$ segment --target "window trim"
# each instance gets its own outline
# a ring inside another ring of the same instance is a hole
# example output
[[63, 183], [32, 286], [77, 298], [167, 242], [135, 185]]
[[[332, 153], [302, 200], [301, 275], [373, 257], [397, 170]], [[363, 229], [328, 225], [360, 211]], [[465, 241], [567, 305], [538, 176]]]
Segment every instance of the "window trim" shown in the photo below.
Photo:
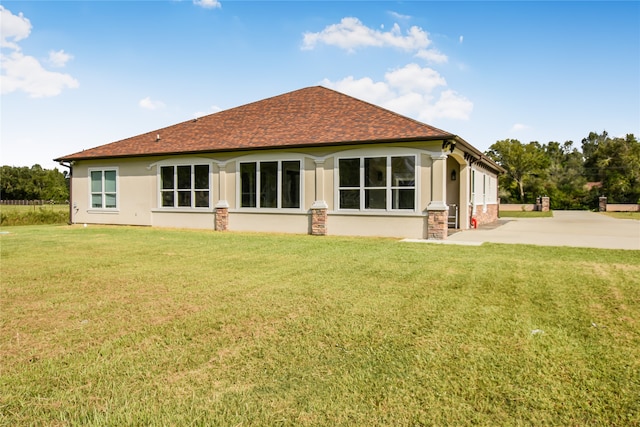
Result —
[[[163, 162], [157, 165], [157, 170], [156, 174], [157, 180], [157, 210], [161, 211], [182, 212], [194, 212], [198, 211], [205, 212], [212, 210], [213, 200], [213, 171], [212, 162], [208, 161], [175, 161], [173, 162]], [[191, 196], [191, 206], [176, 206], [177, 201], [178, 183], [177, 178], [179, 166], [189, 166], [191, 169], [191, 188], [189, 189]], [[208, 180], [208, 186], [206, 190], [209, 191], [208, 206], [204, 207], [195, 207], [196, 199], [195, 192], [200, 191], [204, 191], [204, 189], [195, 188], [195, 166], [208, 166], [208, 172], [207, 176]], [[162, 168], [173, 167], [174, 187], [172, 190], [163, 190], [162, 185]], [[172, 191], [174, 195], [174, 206], [163, 206], [163, 192]]]
[[[120, 196], [119, 169], [117, 166], [111, 166], [107, 167], [92, 167], [88, 168], [88, 212], [119, 212], [120, 206], [119, 198]], [[109, 171], [115, 172], [115, 182], [116, 186], [115, 191], [115, 207], [105, 207], [106, 195], [107, 193], [111, 194], [113, 192], [105, 192], [105, 172]], [[101, 172], [101, 185], [102, 207], [93, 207], [93, 203], [92, 199], [94, 194], [98, 194], [92, 191], [92, 172]]]
[[[399, 153], [377, 152], [366, 153], [361, 152], [357, 154], [345, 152], [340, 156], [335, 156], [334, 175], [334, 204], [336, 212], [345, 213], [367, 213], [378, 214], [382, 213], [403, 214], [414, 214], [418, 212], [419, 206], [419, 173], [420, 169], [419, 154], [415, 153], [397, 152]], [[340, 161], [346, 159], [359, 159], [359, 185], [356, 190], [359, 190], [360, 205], [359, 209], [340, 208], [340, 190], [355, 189], [357, 187], [342, 187], [340, 184]], [[392, 158], [397, 157], [412, 157], [414, 160], [414, 182], [413, 186], [403, 186], [395, 185], [390, 181], [393, 179], [392, 170]], [[386, 183], [384, 187], [378, 186], [366, 186], [365, 177], [365, 158], [385, 158], [386, 162]], [[414, 192], [414, 209], [407, 209], [393, 208], [393, 190], [412, 189]], [[366, 190], [373, 190], [385, 189], [386, 205], [384, 209], [378, 208], [366, 208]]]
[[[273, 158], [269, 156], [264, 158], [257, 159], [253, 158], [247, 158], [236, 161], [236, 209], [246, 212], [299, 212], [303, 210], [304, 204], [304, 159], [296, 158]], [[282, 207], [282, 188], [283, 182], [282, 165], [287, 162], [297, 162], [299, 165], [299, 186], [298, 193], [299, 207], [286, 208]], [[260, 163], [277, 163], [276, 184], [276, 207], [260, 207], [261, 175]], [[242, 181], [241, 164], [256, 164], [255, 170], [256, 178], [255, 185], [256, 191], [255, 196], [256, 198], [254, 207], [246, 207], [242, 206]]]

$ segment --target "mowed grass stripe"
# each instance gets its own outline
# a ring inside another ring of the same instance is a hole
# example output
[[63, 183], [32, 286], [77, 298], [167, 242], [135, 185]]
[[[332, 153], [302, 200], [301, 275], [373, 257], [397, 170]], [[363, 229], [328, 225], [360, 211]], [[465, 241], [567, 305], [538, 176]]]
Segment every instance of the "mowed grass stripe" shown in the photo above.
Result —
[[638, 396], [640, 392], [640, 258], [637, 251], [554, 248], [514, 245], [485, 245], [478, 247], [408, 244], [394, 240], [207, 232], [128, 227], [30, 226], [10, 228], [1, 238], [0, 341], [0, 424], [290, 425], [632, 425], [640, 423]]

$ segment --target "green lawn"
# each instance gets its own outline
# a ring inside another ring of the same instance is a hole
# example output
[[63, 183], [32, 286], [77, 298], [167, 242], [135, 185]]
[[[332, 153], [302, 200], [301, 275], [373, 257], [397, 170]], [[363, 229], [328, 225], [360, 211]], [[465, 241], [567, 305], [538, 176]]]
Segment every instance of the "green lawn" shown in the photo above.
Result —
[[544, 211], [546, 212], [540, 211], [499, 211], [499, 218], [532, 218], [549, 217], [553, 217], [553, 211]]
[[623, 219], [631, 219], [640, 220], [640, 212], [598, 212], [600, 213], [614, 218]]
[[640, 425], [640, 258], [637, 251], [581, 249], [511, 245], [456, 246], [403, 243], [392, 239], [346, 238], [203, 232], [124, 227], [23, 226], [2, 228], [0, 307], [0, 425], [218, 425], [222, 426], [561, 425]]

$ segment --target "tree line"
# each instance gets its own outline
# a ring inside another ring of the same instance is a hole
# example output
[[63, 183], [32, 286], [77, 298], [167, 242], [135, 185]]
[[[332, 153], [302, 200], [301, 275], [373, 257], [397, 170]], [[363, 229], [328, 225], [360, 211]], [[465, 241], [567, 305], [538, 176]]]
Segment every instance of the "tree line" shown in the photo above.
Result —
[[563, 143], [553, 142], [542, 144], [535, 141], [524, 144], [515, 139], [501, 140], [492, 145], [485, 154], [504, 168], [506, 172], [499, 177], [499, 195], [502, 203], [533, 203], [538, 196], [550, 196], [551, 209], [596, 209], [599, 196], [606, 196], [609, 203], [640, 203], [640, 143], [633, 134], [628, 134], [625, 138], [611, 137], [605, 131], [600, 134], [593, 131], [581, 141], [580, 151], [570, 140]]
[[67, 171], [61, 172], [56, 169], [49, 170], [43, 169], [40, 165], [36, 164], [30, 167], [2, 166], [0, 170], [0, 199], [5, 200], [43, 200], [52, 201], [56, 203], [66, 203], [69, 199], [69, 179]]

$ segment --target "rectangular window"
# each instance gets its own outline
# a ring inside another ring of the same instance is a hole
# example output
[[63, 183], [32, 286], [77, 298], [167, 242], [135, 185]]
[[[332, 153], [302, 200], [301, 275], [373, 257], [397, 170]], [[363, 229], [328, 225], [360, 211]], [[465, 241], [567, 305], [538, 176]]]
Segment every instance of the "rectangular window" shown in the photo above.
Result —
[[162, 166], [160, 169], [160, 178], [161, 206], [168, 208], [210, 208], [210, 168], [208, 164], [201, 165], [180, 165]]
[[241, 207], [256, 208], [300, 208], [301, 173], [300, 161], [264, 161], [262, 162], [252, 162], [240, 163], [240, 194]]
[[340, 209], [371, 210], [415, 210], [416, 183], [415, 156], [381, 156], [379, 157], [347, 158], [338, 160], [339, 204]]
[[117, 209], [117, 173], [116, 169], [106, 169], [104, 170], [90, 170], [91, 208], [98, 209]]

